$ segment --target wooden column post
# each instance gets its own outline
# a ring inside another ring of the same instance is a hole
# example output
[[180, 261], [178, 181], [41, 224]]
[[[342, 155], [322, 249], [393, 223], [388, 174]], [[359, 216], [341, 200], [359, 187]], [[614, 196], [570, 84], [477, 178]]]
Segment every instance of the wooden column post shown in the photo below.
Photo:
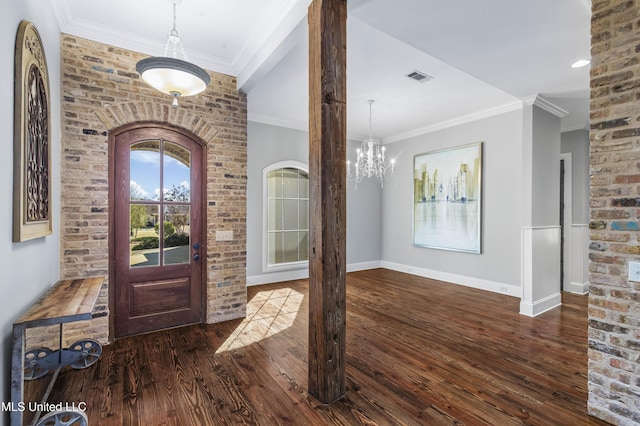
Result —
[[310, 214], [309, 293], [309, 344], [308, 363], [309, 373], [308, 392], [322, 403], [329, 404], [343, 397], [346, 391], [345, 378], [346, 284], [346, 17], [347, 13], [346, 0], [314, 0], [309, 9], [309, 124], [310, 128], [309, 151]]

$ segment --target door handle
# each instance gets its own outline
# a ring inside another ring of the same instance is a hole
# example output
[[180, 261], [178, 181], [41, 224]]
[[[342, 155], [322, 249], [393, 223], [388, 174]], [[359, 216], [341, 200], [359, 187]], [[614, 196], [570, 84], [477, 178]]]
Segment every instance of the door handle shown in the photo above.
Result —
[[193, 245], [193, 249], [197, 251], [200, 249], [200, 244], [198, 243], [194, 243]]
[[195, 253], [193, 256], [193, 260], [196, 262], [197, 262], [200, 260], [200, 256], [199, 253]]

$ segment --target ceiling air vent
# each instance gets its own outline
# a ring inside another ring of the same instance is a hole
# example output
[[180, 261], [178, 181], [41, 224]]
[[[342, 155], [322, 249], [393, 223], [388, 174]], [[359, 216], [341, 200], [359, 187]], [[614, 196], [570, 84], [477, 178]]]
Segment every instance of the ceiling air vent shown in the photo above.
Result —
[[433, 77], [426, 74], [422, 72], [416, 70], [406, 75], [408, 77], [419, 82], [424, 82], [429, 81], [433, 79]]

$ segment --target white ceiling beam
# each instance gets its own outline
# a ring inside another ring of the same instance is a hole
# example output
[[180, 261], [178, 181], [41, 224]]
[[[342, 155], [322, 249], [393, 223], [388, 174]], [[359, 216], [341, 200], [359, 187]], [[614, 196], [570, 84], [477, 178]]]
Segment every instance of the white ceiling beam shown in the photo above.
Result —
[[284, 16], [273, 32], [266, 38], [260, 47], [252, 54], [240, 58], [234, 66], [237, 71], [237, 81], [238, 89], [248, 94], [262, 78], [294, 47], [299, 43], [305, 40], [308, 33], [307, 28], [307, 11], [311, 0], [298, 0]]

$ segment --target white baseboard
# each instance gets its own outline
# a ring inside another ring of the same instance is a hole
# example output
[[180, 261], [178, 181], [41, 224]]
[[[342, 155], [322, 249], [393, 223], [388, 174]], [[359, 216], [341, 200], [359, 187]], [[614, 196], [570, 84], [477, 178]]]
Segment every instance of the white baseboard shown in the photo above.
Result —
[[504, 294], [520, 298], [521, 296], [521, 289], [519, 286], [476, 278], [423, 268], [386, 261], [381, 261], [381, 267], [388, 269], [428, 278], [447, 282], [497, 293]]
[[303, 269], [298, 269], [289, 271], [275, 272], [257, 275], [247, 276], [247, 286], [251, 286], [274, 283], [308, 278], [309, 274], [308, 267]]
[[[396, 271], [464, 286], [520, 298], [522, 297], [522, 290], [519, 286], [433, 270], [387, 261], [373, 261], [347, 265], [347, 272], [351, 272], [379, 268], [384, 268]], [[308, 268], [295, 270], [257, 275], [247, 276], [247, 286], [252, 286], [308, 278]], [[561, 294], [557, 293], [532, 303], [520, 302], [520, 313], [524, 315], [534, 317], [561, 305]], [[573, 293], [584, 294], [588, 293], [588, 283], [571, 283], [571, 288], [567, 290]]]
[[570, 282], [565, 290], [571, 293], [582, 295], [588, 294], [589, 290], [589, 284], [588, 282], [582, 283], [574, 282]]
[[347, 272], [353, 272], [357, 271], [374, 269], [383, 267], [382, 266], [382, 262], [380, 261], [371, 261], [369, 262], [365, 262], [350, 264], [347, 265]]
[[554, 308], [561, 305], [561, 293], [557, 293], [544, 298], [539, 300], [533, 303], [521, 301], [520, 306], [520, 314], [532, 317], [534, 317]]
[[[308, 268], [298, 269], [294, 270], [269, 273], [257, 275], [247, 276], [247, 286], [251, 286], [281, 282], [301, 279], [305, 279], [309, 277]], [[365, 262], [350, 264], [348, 264], [346, 268], [347, 272], [351, 272], [379, 268], [381, 267], [381, 261], [372, 261], [370, 262]]]

